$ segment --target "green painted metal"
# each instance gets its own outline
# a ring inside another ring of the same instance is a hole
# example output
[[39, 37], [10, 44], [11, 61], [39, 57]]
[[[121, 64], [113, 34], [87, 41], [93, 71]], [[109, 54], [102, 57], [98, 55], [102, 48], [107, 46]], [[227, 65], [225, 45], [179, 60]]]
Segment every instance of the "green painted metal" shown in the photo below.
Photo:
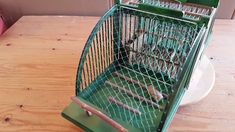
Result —
[[[89, 37], [85, 46], [79, 63], [76, 81], [76, 97], [114, 120], [130, 131], [146, 131], [166, 131], [170, 124], [179, 106], [180, 101], [188, 87], [196, 62], [201, 55], [198, 53], [203, 45], [209, 43], [208, 39], [211, 35], [216, 8], [219, 4], [218, 0], [213, 0], [209, 2], [198, 0], [181, 0], [180, 2], [187, 5], [189, 2], [195, 4], [212, 7], [210, 13], [185, 15], [181, 10], [156, 6], [156, 2], [151, 4], [151, 0], [146, 0], [148, 3], [141, 2], [137, 5], [128, 5], [116, 0], [114, 5], [99, 21], [94, 28]], [[62, 116], [87, 131], [118, 131], [101, 119], [94, 115], [90, 117], [86, 116], [84, 111], [80, 107], [72, 103], [63, 111]], [[155, 99], [149, 90], [151, 86], [165, 97], [159, 101]], [[118, 101], [141, 114], [137, 115], [123, 106], [112, 103], [109, 99], [110, 97]]]
[[[99, 118], [95, 116], [93, 116], [88, 118], [86, 112], [82, 109], [76, 104], [72, 102], [67, 106], [61, 114], [62, 116], [73, 123], [81, 128], [87, 132], [104, 132], [104, 130], [111, 132], [118, 132], [117, 130]], [[139, 130], [132, 127], [125, 123], [122, 123], [123, 126], [134, 132], [140, 132]]]
[[184, 16], [184, 12], [177, 10], [170, 10], [166, 8], [159, 7], [157, 8], [153, 5], [143, 4], [139, 4], [138, 8], [142, 10], [149, 11], [147, 12], [152, 12], [158, 14], [166, 15], [171, 17], [178, 18], [184, 20], [188, 20], [192, 21], [196, 23], [198, 23], [198, 25], [202, 25], [206, 23], [206, 25], [209, 21], [210, 20], [209, 17], [205, 16], [203, 16], [199, 19], [194, 20], [194, 19], [189, 18], [185, 18]]
[[162, 123], [162, 131], [166, 131], [170, 124], [173, 119], [174, 116], [179, 106], [181, 100], [184, 94], [188, 87], [190, 79], [191, 79], [191, 74], [192, 76], [193, 69], [195, 65], [199, 50], [200, 45], [202, 45], [202, 38], [205, 32], [205, 28], [202, 28], [200, 33], [195, 41], [195, 43], [199, 43], [199, 45], [195, 46], [193, 50], [192, 51], [190, 56], [195, 56], [191, 58], [193, 59], [189, 59], [182, 72], [186, 74], [185, 75], [181, 74], [182, 75], [179, 80], [181, 80], [174, 86], [179, 88], [171, 99], [172, 104], [169, 104], [168, 112], [165, 113], [166, 118], [165, 122]]

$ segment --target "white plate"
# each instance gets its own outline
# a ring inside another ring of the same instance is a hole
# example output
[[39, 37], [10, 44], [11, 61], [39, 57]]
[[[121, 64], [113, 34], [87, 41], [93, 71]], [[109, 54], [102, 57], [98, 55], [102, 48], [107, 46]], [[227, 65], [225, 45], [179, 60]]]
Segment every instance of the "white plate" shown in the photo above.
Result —
[[198, 102], [207, 96], [212, 89], [214, 85], [215, 79], [215, 73], [214, 68], [210, 61], [206, 55], [203, 55], [201, 59], [198, 63], [199, 63], [193, 74], [190, 82], [189, 87], [184, 96], [180, 104], [180, 106], [183, 106], [196, 103]]

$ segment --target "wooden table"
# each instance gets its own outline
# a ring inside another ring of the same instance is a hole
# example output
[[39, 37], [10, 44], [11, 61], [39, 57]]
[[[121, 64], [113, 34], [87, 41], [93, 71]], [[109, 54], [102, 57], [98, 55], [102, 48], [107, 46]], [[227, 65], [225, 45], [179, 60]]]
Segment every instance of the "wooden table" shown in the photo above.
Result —
[[[5, 33], [0, 39], [0, 127], [0, 131], [6, 132], [19, 131], [23, 132], [32, 131], [58, 131], [63, 132], [67, 131], [72, 132], [80, 131], [82, 130], [61, 117], [60, 113], [70, 102], [70, 96], [74, 95], [76, 70], [83, 47], [89, 34], [99, 18], [95, 17], [80, 17], [68, 16], [64, 17], [54, 16], [24, 16]], [[216, 73], [216, 80], [214, 88], [210, 94], [204, 100], [197, 104], [185, 107], [179, 109], [170, 128], [170, 131], [235, 131], [235, 37], [235, 21], [227, 20], [217, 20], [215, 24], [213, 39], [207, 53], [215, 67]]]

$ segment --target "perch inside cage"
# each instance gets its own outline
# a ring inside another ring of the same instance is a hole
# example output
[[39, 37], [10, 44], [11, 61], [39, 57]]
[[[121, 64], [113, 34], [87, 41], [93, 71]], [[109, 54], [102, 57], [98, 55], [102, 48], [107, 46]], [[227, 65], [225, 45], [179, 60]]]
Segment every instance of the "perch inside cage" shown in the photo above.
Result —
[[[163, 131], [167, 129], [179, 105], [180, 101], [188, 86], [202, 46], [206, 39], [210, 17], [206, 18], [194, 20], [186, 18], [183, 13], [174, 17], [166, 15], [169, 14], [164, 8], [164, 12], [159, 12], [159, 8], [145, 3], [140, 3], [134, 6], [123, 4], [118, 2], [102, 17], [93, 30], [86, 43], [80, 61], [78, 69], [76, 85], [76, 96], [72, 98], [73, 102], [62, 113], [63, 116], [77, 125], [88, 131], [103, 131], [107, 130], [112, 131]], [[180, 14], [176, 10], [175, 14]]]

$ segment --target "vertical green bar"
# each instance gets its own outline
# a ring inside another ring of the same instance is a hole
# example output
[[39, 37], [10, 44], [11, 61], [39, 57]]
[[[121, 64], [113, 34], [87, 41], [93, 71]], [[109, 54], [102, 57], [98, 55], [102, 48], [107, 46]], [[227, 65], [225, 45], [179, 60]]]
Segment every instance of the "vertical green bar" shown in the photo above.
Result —
[[115, 0], [115, 4], [121, 4], [122, 2], [122, 0]]

